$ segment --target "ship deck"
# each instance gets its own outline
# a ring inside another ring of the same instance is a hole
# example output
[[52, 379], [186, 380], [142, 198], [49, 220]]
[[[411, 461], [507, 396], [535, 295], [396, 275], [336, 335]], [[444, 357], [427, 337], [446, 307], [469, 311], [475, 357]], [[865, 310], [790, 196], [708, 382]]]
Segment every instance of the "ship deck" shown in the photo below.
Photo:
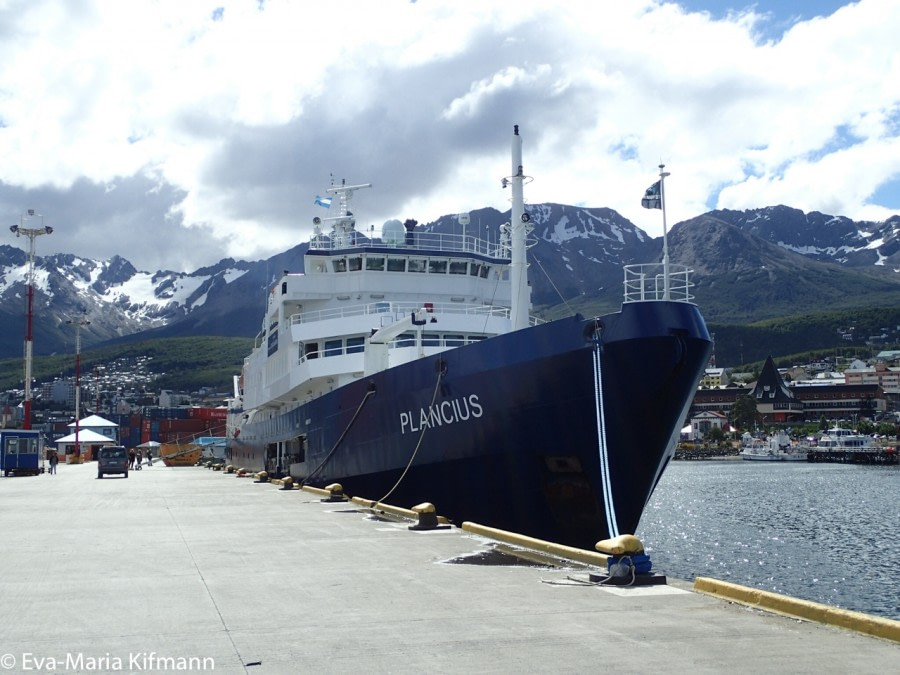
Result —
[[670, 579], [667, 584], [625, 588], [578, 584], [599, 570], [572, 564], [565, 567], [479, 563], [512, 561], [489, 540], [455, 527], [424, 532], [410, 531], [405, 522], [373, 518], [354, 502], [324, 502], [316, 495], [196, 467], [168, 468], [157, 462], [138, 473], [97, 480], [94, 464], [60, 465], [56, 476], [0, 478], [0, 525], [8, 538], [0, 564], [0, 635], [3, 645], [0, 667], [9, 670], [112, 672], [214, 669], [216, 673], [372, 672], [693, 672], [889, 672], [896, 668], [900, 651], [898, 642], [827, 625], [783, 617], [694, 591], [690, 584]]

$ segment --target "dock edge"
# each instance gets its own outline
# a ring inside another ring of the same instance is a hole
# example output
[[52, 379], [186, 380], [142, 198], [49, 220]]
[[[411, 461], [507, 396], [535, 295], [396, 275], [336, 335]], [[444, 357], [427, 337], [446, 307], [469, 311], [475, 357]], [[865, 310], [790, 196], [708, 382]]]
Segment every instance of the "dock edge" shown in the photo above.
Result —
[[738, 603], [784, 615], [839, 627], [900, 643], [900, 621], [839, 608], [823, 604], [747, 587], [729, 582], [703, 577], [697, 577], [692, 588], [696, 591]]

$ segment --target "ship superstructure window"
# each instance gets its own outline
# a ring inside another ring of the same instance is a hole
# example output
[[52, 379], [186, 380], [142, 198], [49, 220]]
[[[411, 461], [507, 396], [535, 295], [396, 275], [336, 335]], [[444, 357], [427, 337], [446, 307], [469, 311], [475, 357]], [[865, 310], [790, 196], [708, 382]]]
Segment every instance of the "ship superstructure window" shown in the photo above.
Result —
[[406, 269], [406, 259], [401, 257], [402, 258], [388, 258], [387, 263], [387, 270], [390, 272], [404, 272]]
[[465, 340], [464, 336], [460, 335], [445, 335], [444, 340], [445, 346], [460, 346], [465, 344]]
[[447, 261], [442, 259], [438, 259], [436, 260], [429, 260], [428, 268], [428, 272], [434, 274], [446, 274], [447, 268]]
[[441, 342], [440, 336], [438, 334], [424, 333], [422, 341], [423, 346], [431, 347], [436, 346], [440, 346]]
[[373, 271], [384, 271], [385, 267], [385, 259], [382, 257], [375, 257], [367, 256], [366, 261], [366, 269]]
[[343, 353], [343, 342], [339, 339], [334, 340], [326, 340], [323, 356], [327, 357], [339, 355]]
[[479, 276], [482, 265], [478, 263], [472, 263], [471, 267], [470, 268], [470, 275], [475, 276]]
[[449, 266], [449, 274], [459, 274], [463, 275], [467, 273], [468, 262], [463, 261], [450, 261]]
[[355, 337], [347, 338], [346, 343], [346, 353], [350, 354], [353, 353], [359, 353], [364, 351], [364, 337]]
[[358, 271], [362, 269], [362, 258], [358, 256], [354, 257], [350, 257], [348, 261], [348, 265], [349, 271]]
[[416, 341], [414, 333], [404, 333], [398, 337], [396, 343], [398, 347], [407, 347], [414, 346]]
[[408, 272], [420, 272], [424, 273], [426, 270], [426, 259], [411, 258], [408, 262]]
[[343, 258], [339, 259], [332, 260], [332, 265], [334, 272], [345, 272], [347, 268], [347, 260]]

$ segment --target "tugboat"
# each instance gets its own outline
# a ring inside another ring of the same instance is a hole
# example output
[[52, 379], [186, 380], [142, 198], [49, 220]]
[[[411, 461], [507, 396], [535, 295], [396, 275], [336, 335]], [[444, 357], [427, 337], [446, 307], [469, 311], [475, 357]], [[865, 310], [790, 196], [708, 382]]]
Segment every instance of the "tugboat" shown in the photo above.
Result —
[[470, 521], [568, 545], [591, 548], [599, 540], [634, 532], [647, 502], [673, 455], [679, 432], [711, 351], [711, 340], [699, 309], [691, 302], [689, 269], [667, 263], [625, 267], [625, 299], [619, 312], [597, 317], [573, 316], [545, 323], [531, 318], [526, 256], [531, 219], [524, 207], [524, 185], [531, 180], [522, 169], [522, 139], [516, 125], [512, 139], [512, 171], [501, 183], [512, 190], [511, 217], [492, 242], [469, 234], [452, 235], [417, 232], [414, 221], [387, 221], [379, 239], [360, 236], [350, 206], [352, 197], [370, 184], [332, 186], [327, 191], [336, 202], [336, 216], [314, 220], [316, 229], [304, 258], [304, 273], [285, 273], [271, 289], [257, 341], [237, 380], [228, 422], [227, 458], [235, 466], [320, 486], [339, 482], [346, 494], [406, 507], [429, 501], [452, 522]]

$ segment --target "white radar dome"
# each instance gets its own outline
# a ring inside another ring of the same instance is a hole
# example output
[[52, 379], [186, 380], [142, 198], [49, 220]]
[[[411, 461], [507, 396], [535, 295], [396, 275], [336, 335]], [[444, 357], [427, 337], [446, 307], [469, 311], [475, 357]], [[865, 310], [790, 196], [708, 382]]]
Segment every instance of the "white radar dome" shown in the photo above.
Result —
[[405, 230], [403, 224], [398, 220], [392, 219], [385, 222], [382, 227], [382, 242], [388, 245], [398, 245], [403, 243], [405, 239]]

